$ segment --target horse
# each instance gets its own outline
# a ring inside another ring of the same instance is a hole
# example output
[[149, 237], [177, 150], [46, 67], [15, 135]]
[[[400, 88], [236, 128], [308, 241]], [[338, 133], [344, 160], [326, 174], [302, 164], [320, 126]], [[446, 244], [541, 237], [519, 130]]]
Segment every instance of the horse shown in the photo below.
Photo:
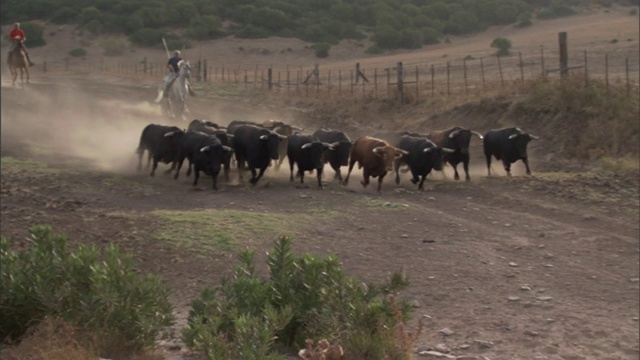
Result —
[[15, 43], [14, 49], [11, 53], [9, 59], [9, 68], [12, 75], [12, 85], [15, 86], [19, 70], [20, 74], [20, 79], [22, 84], [24, 84], [24, 74], [26, 71], [26, 82], [29, 83], [30, 81], [30, 77], [28, 67], [28, 62], [26, 56], [25, 50], [23, 48], [22, 42], [18, 39], [14, 39]]
[[[189, 112], [186, 104], [186, 100], [189, 95], [189, 91], [190, 65], [188, 61], [182, 60], [178, 63], [179, 71], [167, 90], [167, 101], [162, 104], [162, 112], [172, 118], [181, 117], [183, 121], [187, 119], [185, 115]], [[162, 90], [161, 90], [156, 101], [159, 101], [164, 95]]]

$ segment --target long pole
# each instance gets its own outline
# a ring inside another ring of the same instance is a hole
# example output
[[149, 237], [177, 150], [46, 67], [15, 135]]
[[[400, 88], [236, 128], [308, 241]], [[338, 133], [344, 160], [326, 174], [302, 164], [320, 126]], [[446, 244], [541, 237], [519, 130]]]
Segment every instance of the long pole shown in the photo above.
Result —
[[164, 47], [166, 51], [167, 57], [169, 59], [171, 58], [166, 41], [165, 40], [163, 36], [162, 40]]

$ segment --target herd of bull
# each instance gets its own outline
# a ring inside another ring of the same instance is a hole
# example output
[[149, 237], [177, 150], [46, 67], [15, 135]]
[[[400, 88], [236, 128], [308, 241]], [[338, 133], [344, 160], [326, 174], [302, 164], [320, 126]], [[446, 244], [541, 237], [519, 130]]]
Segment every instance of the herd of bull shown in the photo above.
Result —
[[[510, 176], [510, 165], [520, 159], [525, 163], [527, 175], [531, 175], [527, 155], [527, 146], [530, 141], [539, 138], [514, 127], [492, 130], [483, 135], [475, 131], [459, 127], [423, 134], [405, 131], [375, 133], [370, 136], [362, 136], [353, 141], [342, 131], [330, 129], [319, 129], [310, 135], [303, 134], [303, 129], [278, 121], [269, 120], [263, 123], [235, 120], [229, 123], [226, 128], [210, 121], [195, 119], [183, 130], [175, 126], [149, 124], [143, 129], [137, 151], [139, 158], [138, 171], [142, 168], [143, 155], [147, 150], [147, 168], [153, 163], [150, 175], [153, 177], [159, 163], [171, 164], [168, 174], [175, 171], [174, 178], [178, 179], [184, 160], [188, 160], [187, 176], [194, 170], [193, 186], [197, 185], [201, 171], [213, 178], [213, 189], [217, 191], [217, 180], [220, 170], [224, 168], [224, 176], [229, 181], [229, 172], [234, 154], [240, 181], [246, 169], [251, 172], [250, 184], [255, 185], [272, 163], [277, 171], [287, 157], [290, 170], [290, 181], [294, 181], [294, 165], [298, 165], [296, 175], [303, 184], [305, 172], [316, 172], [318, 186], [323, 189], [322, 174], [324, 166], [327, 162], [335, 172], [335, 178], [346, 185], [356, 162], [363, 173], [362, 185], [366, 188], [370, 181], [370, 177], [378, 178], [377, 192], [381, 192], [382, 181], [388, 172], [394, 171], [396, 185], [400, 182], [399, 173], [407, 168], [412, 175], [411, 182], [422, 189], [427, 175], [433, 170], [442, 170], [443, 164], [448, 163], [453, 167], [456, 181], [461, 179], [456, 166], [462, 162], [466, 181], [470, 180], [469, 171], [469, 147], [472, 136], [476, 136], [483, 141], [488, 174], [491, 175], [491, 163], [492, 157], [502, 161], [506, 173]], [[341, 166], [348, 166], [348, 172], [344, 180], [340, 171]]]

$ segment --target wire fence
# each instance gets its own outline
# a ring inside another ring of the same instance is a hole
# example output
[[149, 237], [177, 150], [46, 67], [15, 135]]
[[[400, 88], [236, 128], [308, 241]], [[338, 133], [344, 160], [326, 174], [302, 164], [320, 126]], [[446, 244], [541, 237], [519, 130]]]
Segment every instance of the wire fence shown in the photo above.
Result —
[[[585, 86], [596, 79], [610, 85], [625, 86], [628, 96], [638, 95], [640, 67], [638, 54], [590, 54], [587, 50], [573, 53], [564, 69], [560, 69], [559, 52], [541, 49], [537, 52], [520, 52], [507, 56], [498, 56], [479, 58], [468, 57], [460, 60], [435, 63], [407, 63], [399, 62], [380, 67], [366, 68], [355, 62], [352, 68], [323, 68], [317, 65], [304, 67], [281, 66], [255, 67], [248, 70], [219, 64], [213, 65], [206, 58], [190, 62], [192, 81], [233, 86], [240, 89], [268, 91], [300, 96], [316, 96], [320, 95], [332, 97], [363, 96], [378, 99], [397, 99], [404, 101], [419, 102], [434, 96], [478, 95], [516, 83], [524, 84], [544, 78], [558, 78], [565, 73], [580, 74], [584, 77]], [[136, 62], [111, 61], [105, 58], [98, 61], [85, 61], [81, 59], [66, 59], [62, 61], [44, 62], [36, 71], [47, 73], [103, 74], [107, 76], [123, 76], [144, 79], [157, 79], [159, 84], [167, 72], [166, 63], [155, 63], [144, 60]]]

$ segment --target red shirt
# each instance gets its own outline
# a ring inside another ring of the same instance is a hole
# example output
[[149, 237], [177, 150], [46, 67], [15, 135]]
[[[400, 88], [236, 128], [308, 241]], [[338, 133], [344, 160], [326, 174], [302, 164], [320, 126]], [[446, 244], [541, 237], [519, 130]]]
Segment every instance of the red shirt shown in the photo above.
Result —
[[21, 39], [19, 40], [24, 40], [26, 36], [23, 30], [21, 29], [13, 29], [9, 34], [9, 38], [13, 40], [14, 38], [18, 37]]

